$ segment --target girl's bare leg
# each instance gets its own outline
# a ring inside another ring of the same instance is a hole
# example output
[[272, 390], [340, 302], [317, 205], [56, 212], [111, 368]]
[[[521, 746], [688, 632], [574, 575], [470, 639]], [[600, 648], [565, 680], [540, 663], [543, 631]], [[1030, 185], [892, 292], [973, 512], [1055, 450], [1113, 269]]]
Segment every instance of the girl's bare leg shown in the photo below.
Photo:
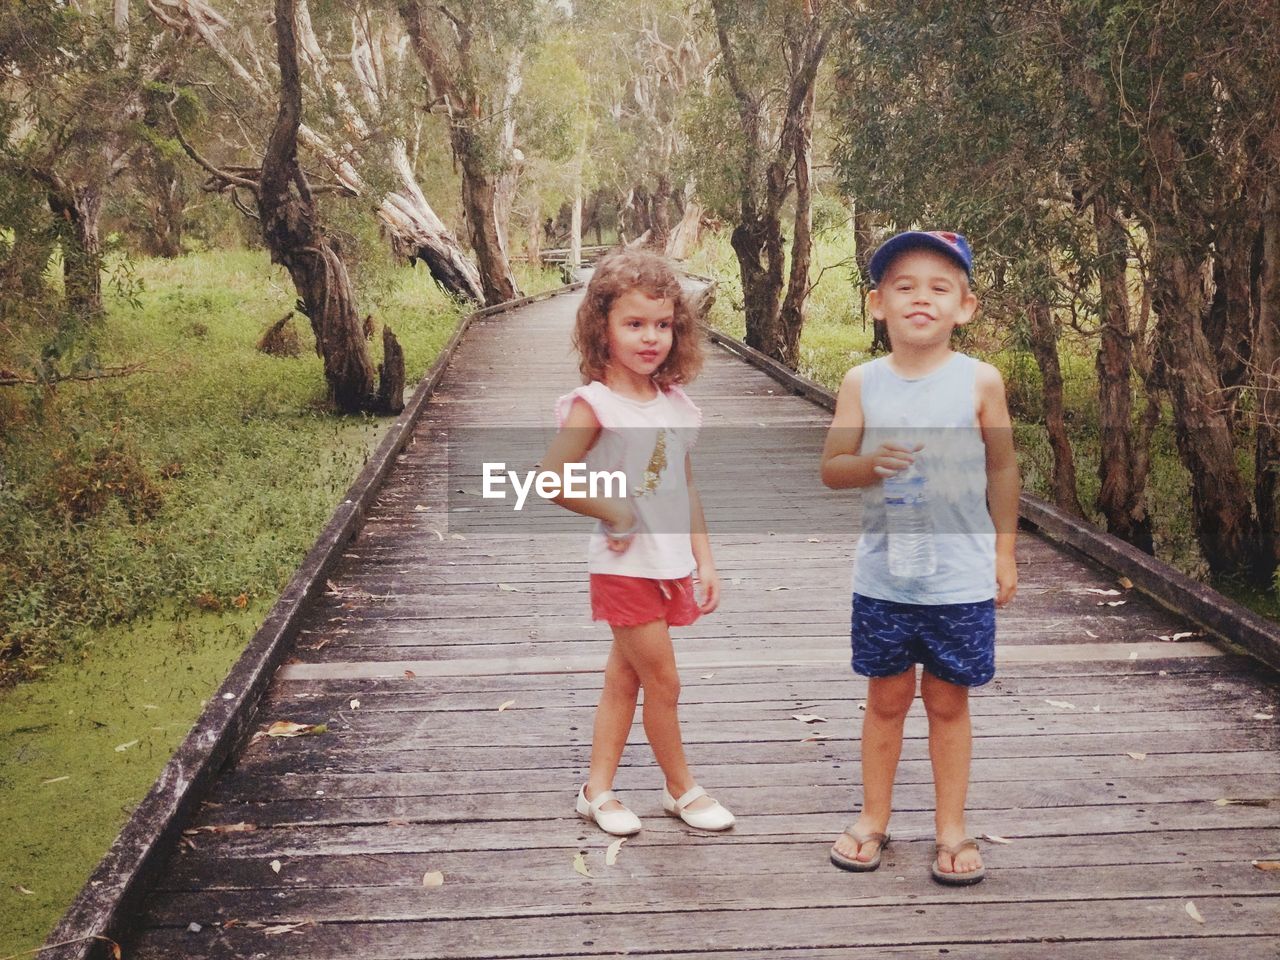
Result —
[[[644, 691], [643, 724], [655, 757], [665, 776], [667, 789], [675, 799], [696, 785], [686, 761], [678, 718], [680, 682], [668, 626], [664, 620], [656, 620], [649, 623], [633, 627], [613, 627], [615, 641], [614, 648], [626, 661], [637, 676]], [[705, 797], [691, 803], [687, 809], [696, 810], [714, 805], [712, 798]]]
[[[585, 793], [589, 800], [604, 791], [610, 790], [633, 722], [640, 682], [639, 676], [620, 652], [615, 641], [606, 664], [603, 687], [594, 722], [590, 768]], [[623, 805], [615, 799], [599, 808], [605, 811], [621, 809]]]

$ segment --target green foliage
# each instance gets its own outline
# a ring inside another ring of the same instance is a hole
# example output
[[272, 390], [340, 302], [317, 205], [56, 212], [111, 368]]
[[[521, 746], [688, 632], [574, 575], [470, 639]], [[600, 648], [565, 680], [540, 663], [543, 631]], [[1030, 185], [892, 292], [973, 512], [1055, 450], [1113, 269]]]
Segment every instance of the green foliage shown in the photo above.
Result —
[[[144, 371], [91, 384], [63, 382], [55, 390], [11, 387], [0, 393], [0, 452], [6, 469], [0, 480], [0, 675], [23, 675], [78, 648], [90, 631], [151, 613], [166, 604], [229, 607], [276, 594], [383, 432], [383, 420], [333, 417], [325, 408], [323, 375], [305, 330], [303, 357], [281, 361], [253, 349], [264, 328], [293, 306], [294, 296], [285, 274], [249, 252], [146, 262], [141, 271], [149, 283], [137, 310], [115, 299], [104, 328], [72, 336], [69, 349], [96, 357], [104, 367], [143, 362]], [[458, 309], [422, 272], [402, 271], [379, 288], [377, 318], [393, 327], [405, 350], [410, 381], [422, 374], [451, 331]], [[30, 364], [15, 355], [0, 365]]]

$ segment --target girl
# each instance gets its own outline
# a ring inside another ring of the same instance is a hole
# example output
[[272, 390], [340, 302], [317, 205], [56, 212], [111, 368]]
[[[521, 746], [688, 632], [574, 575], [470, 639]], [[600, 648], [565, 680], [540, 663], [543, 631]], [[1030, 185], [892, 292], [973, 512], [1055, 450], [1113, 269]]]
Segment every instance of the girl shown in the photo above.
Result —
[[[734, 816], [696, 784], [685, 760], [677, 713], [680, 684], [668, 626], [686, 626], [717, 607], [720, 587], [689, 456], [701, 423], [701, 413], [679, 386], [694, 377], [702, 361], [694, 318], [671, 268], [655, 254], [624, 249], [599, 261], [578, 312], [573, 339], [585, 385], [558, 400], [555, 411], [560, 430], [543, 459], [542, 469], [563, 475], [565, 464], [586, 461], [588, 470], [622, 471], [627, 477], [625, 496], [554, 500], [563, 507], [599, 520], [588, 547], [592, 619], [608, 621], [614, 634], [594, 724], [590, 772], [577, 797], [577, 813], [610, 834], [628, 836], [641, 830], [641, 822], [612, 793], [612, 784], [633, 719], [640, 687], [645, 690], [642, 723], [665, 778], [662, 801], [665, 812], [701, 829], [722, 830], [733, 826]], [[692, 573], [695, 567], [703, 596], [695, 597]]]

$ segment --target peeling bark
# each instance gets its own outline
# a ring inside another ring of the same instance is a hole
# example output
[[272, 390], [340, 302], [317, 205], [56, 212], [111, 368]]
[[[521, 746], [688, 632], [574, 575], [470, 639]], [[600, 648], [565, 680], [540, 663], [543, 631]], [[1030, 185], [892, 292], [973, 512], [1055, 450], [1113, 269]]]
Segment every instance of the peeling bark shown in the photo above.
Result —
[[1053, 456], [1053, 465], [1051, 483], [1053, 502], [1060, 508], [1077, 517], [1085, 517], [1078, 496], [1074, 458], [1065, 423], [1063, 382], [1057, 347], [1057, 332], [1049, 306], [1041, 300], [1028, 304], [1028, 314], [1030, 322], [1030, 346], [1041, 374], [1043, 386], [1045, 424]]

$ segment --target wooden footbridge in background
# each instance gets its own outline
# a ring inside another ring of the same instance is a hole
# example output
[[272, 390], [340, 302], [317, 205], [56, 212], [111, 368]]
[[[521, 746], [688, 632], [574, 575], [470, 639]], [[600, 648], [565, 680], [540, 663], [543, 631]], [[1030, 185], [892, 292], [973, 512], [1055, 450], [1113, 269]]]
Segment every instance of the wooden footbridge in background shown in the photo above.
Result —
[[[706, 415], [696, 466], [725, 588], [721, 610], [677, 634], [685, 736], [694, 773], [740, 817], [730, 834], [705, 836], [661, 815], [660, 775], [637, 722], [615, 786], [646, 826], [607, 864], [609, 838], [575, 816], [572, 800], [585, 774], [608, 629], [589, 620], [584, 555], [588, 521], [568, 517], [567, 534], [471, 519], [455, 508], [479, 486], [478, 465], [451, 463], [451, 433], [494, 424], [526, 430], [534, 447], [549, 437], [552, 400], [578, 382], [568, 334], [580, 293], [566, 292], [472, 321], [444, 369], [414, 400], [402, 450], [388, 440], [385, 471], [366, 474], [242, 661], [51, 940], [105, 932], [121, 941], [125, 958], [488, 958], [629, 956], [741, 960], [754, 957], [1211, 958], [1280, 957], [1280, 873], [1260, 868], [1280, 858], [1276, 671], [1209, 636], [1205, 623], [1277, 662], [1276, 630], [1162, 567], [1028, 499], [1019, 547], [1020, 595], [999, 617], [998, 680], [975, 692], [970, 831], [1003, 839], [983, 843], [989, 878], [972, 888], [943, 888], [930, 881], [933, 799], [924, 716], [918, 701], [908, 720], [890, 846], [879, 872], [854, 876], [829, 867], [826, 850], [858, 806], [857, 736], [865, 686], [848, 668], [849, 587], [858, 497], [824, 490], [816, 479], [820, 437], [830, 417], [815, 389], [746, 364], [741, 346], [710, 346], [706, 370], [689, 391]], [[276, 720], [326, 726], [320, 735], [250, 738]], [[713, 438], [753, 429], [751, 449]], [[1151, 601], [1147, 589], [1199, 623]], [[83, 955], [84, 943], [49, 955]]]

